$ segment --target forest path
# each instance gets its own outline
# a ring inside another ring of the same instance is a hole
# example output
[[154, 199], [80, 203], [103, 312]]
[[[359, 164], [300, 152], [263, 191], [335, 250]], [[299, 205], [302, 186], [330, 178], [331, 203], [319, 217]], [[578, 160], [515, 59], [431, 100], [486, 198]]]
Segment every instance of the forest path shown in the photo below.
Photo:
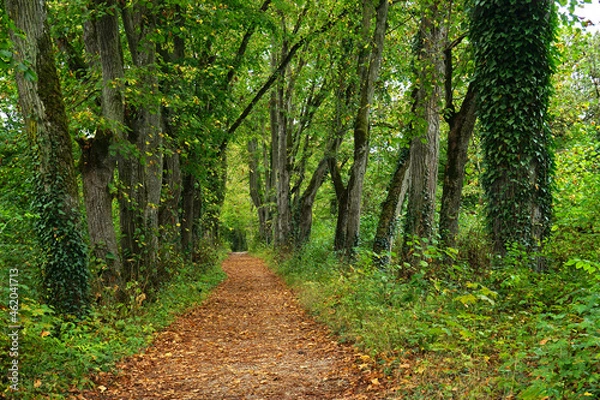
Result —
[[[239, 399], [323, 399], [377, 399], [385, 397], [385, 389], [380, 383], [376, 373], [364, 368], [364, 362], [352, 347], [338, 344], [327, 329], [306, 314], [292, 293], [278, 277], [266, 267], [262, 260], [248, 255], [233, 253], [222, 265], [228, 277], [211, 295], [205, 303], [182, 317], [160, 334], [146, 352], [129, 358], [119, 365], [121, 372], [118, 376], [103, 377], [95, 393], [86, 393], [85, 399], [208, 399], [212, 400]], [[359, 360], [363, 365], [361, 371], [357, 365]]]

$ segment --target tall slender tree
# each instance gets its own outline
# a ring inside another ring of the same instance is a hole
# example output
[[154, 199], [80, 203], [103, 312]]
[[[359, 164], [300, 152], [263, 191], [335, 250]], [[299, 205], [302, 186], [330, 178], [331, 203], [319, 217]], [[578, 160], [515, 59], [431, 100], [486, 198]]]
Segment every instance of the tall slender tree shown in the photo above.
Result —
[[463, 184], [468, 153], [469, 143], [473, 135], [476, 119], [476, 94], [474, 82], [470, 82], [459, 110], [454, 106], [454, 74], [453, 51], [466, 36], [462, 35], [447, 46], [444, 51], [444, 95], [445, 99], [444, 118], [448, 124], [449, 128], [447, 143], [447, 160], [444, 170], [444, 178], [440, 212], [439, 229], [440, 239], [445, 246], [451, 247], [455, 246], [459, 225], [459, 215], [461, 203]]
[[[336, 250], [342, 250], [351, 256], [359, 241], [362, 192], [370, 147], [370, 115], [376, 83], [379, 76], [389, 9], [390, 4], [388, 0], [380, 0], [376, 5], [370, 0], [363, 0], [362, 5], [362, 19], [360, 27], [360, 38], [357, 74], [359, 78], [358, 105], [354, 121], [353, 132], [354, 143], [353, 162], [350, 171], [350, 178], [343, 194], [339, 197], [340, 207], [335, 240]], [[332, 170], [332, 178], [335, 179], [335, 172]], [[336, 179], [338, 188], [341, 180]], [[371, 25], [375, 18], [375, 27]]]

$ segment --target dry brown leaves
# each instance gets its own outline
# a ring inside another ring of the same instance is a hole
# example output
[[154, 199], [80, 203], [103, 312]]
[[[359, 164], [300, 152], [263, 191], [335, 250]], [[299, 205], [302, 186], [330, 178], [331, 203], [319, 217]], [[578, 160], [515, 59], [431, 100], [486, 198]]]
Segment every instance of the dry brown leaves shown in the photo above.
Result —
[[243, 254], [233, 254], [222, 265], [229, 278], [214, 292], [205, 304], [182, 317], [158, 336], [153, 345], [144, 353], [130, 358], [119, 365], [120, 374], [97, 377], [97, 390], [83, 394], [86, 399], [212, 399], [324, 399], [384, 399], [387, 392], [385, 381], [376, 368], [365, 367], [365, 357], [350, 346], [338, 344], [327, 329], [306, 315], [289, 289], [259, 259]]

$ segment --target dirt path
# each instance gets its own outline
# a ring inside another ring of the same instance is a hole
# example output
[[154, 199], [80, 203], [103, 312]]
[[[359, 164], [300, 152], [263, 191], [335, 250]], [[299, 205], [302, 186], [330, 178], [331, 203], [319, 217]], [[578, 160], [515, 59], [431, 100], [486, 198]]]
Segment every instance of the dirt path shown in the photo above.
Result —
[[[87, 393], [85, 399], [208, 399], [212, 400], [237, 399], [382, 399], [384, 390], [376, 373], [364, 369], [364, 362], [351, 347], [337, 344], [327, 329], [305, 314], [288, 288], [259, 259], [243, 254], [233, 254], [222, 264], [228, 278], [203, 305], [182, 317], [158, 336], [153, 345], [144, 353], [129, 359], [119, 366], [123, 371], [116, 377], [103, 377], [97, 393]], [[357, 366], [359, 360], [363, 364], [362, 372]]]

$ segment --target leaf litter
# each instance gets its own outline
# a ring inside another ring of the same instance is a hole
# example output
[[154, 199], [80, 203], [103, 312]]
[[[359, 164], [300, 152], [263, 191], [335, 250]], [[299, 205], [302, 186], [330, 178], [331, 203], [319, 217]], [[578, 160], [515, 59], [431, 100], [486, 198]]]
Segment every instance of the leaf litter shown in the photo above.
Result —
[[212, 294], [206, 302], [184, 315], [160, 334], [145, 352], [128, 358], [118, 365], [119, 372], [96, 377], [96, 390], [84, 394], [85, 399], [199, 399], [222, 400], [245, 399], [249, 400], [320, 399], [368, 400], [383, 399], [390, 395], [389, 384], [375, 365], [366, 365], [365, 356], [352, 346], [338, 343], [329, 330], [306, 314], [288, 287], [259, 259], [245, 254], [233, 253], [221, 266], [229, 277]]

